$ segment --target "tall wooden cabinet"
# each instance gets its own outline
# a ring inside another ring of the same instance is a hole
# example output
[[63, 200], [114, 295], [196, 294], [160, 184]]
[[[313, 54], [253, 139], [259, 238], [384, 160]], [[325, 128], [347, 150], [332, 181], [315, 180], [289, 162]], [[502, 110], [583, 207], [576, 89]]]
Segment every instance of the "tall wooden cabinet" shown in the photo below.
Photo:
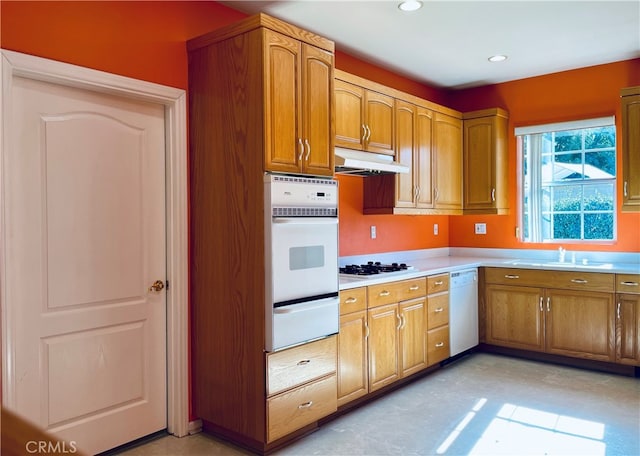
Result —
[[622, 205], [622, 212], [640, 211], [640, 86], [627, 88], [621, 90], [622, 136], [621, 140], [622, 146], [623, 186]]
[[438, 112], [434, 113], [433, 129], [432, 166], [434, 192], [434, 208], [446, 211], [452, 214], [461, 213], [462, 207], [462, 119]]
[[[268, 16], [260, 14], [187, 42], [189, 63], [190, 175], [190, 278], [193, 398], [193, 414], [202, 419], [204, 429], [258, 452], [266, 451], [301, 426], [313, 426], [319, 417], [336, 409], [335, 343], [321, 350], [323, 359], [333, 352], [334, 362], [319, 374], [306, 377], [276, 393], [266, 384], [267, 366], [280, 365], [278, 358], [265, 356], [265, 320], [264, 171], [277, 171], [329, 175], [333, 174], [333, 42]], [[297, 398], [312, 401], [314, 405], [298, 411], [292, 402]], [[302, 349], [300, 356], [316, 357], [313, 345]]]
[[498, 108], [463, 113], [463, 126], [464, 130], [463, 141], [463, 204], [464, 214], [507, 214], [509, 210], [508, 205], [508, 161], [507, 138], [508, 115], [505, 110]]

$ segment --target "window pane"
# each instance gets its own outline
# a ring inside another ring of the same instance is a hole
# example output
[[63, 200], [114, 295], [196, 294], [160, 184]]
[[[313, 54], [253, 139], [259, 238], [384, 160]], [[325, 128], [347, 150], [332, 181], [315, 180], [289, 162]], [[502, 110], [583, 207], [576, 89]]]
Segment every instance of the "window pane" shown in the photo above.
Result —
[[585, 134], [585, 149], [611, 148], [615, 148], [615, 128], [611, 126], [609, 127], [605, 127], [586, 129], [584, 130]]
[[603, 213], [591, 214], [587, 213], [584, 217], [584, 238], [592, 240], [604, 240], [613, 239], [613, 213]]
[[614, 188], [612, 184], [602, 184], [598, 185], [593, 185], [585, 186], [584, 191], [584, 211], [612, 211], [614, 207]]
[[557, 152], [565, 151], [582, 150], [582, 130], [571, 130], [569, 131], [556, 132], [555, 137], [555, 146], [554, 150]]
[[552, 188], [553, 200], [553, 208], [554, 212], [580, 211], [582, 199], [582, 186], [564, 186], [560, 187]]
[[555, 214], [553, 217], [553, 239], [581, 239], [581, 231], [580, 214]]
[[616, 160], [615, 149], [611, 149], [595, 152], [589, 152], [585, 154], [586, 172], [588, 178], [595, 179], [601, 178], [610, 179], [615, 177], [616, 169]]

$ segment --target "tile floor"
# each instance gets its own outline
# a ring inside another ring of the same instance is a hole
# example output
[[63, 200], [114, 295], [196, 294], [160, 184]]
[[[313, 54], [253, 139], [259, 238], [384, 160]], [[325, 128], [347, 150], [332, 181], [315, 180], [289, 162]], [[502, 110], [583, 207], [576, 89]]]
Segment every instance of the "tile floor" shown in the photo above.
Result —
[[[640, 379], [536, 362], [490, 354], [478, 353], [463, 358], [419, 380], [328, 423], [312, 434], [273, 454], [278, 456], [295, 455], [324, 455], [339, 456], [362, 455], [380, 456], [443, 455], [518, 455], [640, 456]], [[250, 453], [202, 433], [183, 438], [164, 436], [143, 445], [117, 453], [128, 456], [151, 455], [246, 455]]]

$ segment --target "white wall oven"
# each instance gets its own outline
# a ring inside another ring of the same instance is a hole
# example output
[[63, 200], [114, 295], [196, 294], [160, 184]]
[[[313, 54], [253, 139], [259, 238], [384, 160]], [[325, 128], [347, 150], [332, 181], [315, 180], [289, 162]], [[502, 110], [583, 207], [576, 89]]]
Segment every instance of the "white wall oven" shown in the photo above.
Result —
[[266, 313], [266, 351], [273, 351], [337, 333], [339, 329], [338, 264], [338, 221], [337, 212], [338, 184], [336, 180], [267, 174], [265, 181]]

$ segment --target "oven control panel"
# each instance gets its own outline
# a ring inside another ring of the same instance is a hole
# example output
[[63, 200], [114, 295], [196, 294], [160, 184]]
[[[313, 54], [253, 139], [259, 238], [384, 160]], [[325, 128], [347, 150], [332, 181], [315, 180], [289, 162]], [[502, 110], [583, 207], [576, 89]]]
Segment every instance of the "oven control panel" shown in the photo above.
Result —
[[309, 178], [293, 176], [269, 175], [265, 178], [265, 196], [268, 200], [268, 204], [272, 207], [337, 207], [338, 199], [338, 181], [331, 179], [325, 179]]

